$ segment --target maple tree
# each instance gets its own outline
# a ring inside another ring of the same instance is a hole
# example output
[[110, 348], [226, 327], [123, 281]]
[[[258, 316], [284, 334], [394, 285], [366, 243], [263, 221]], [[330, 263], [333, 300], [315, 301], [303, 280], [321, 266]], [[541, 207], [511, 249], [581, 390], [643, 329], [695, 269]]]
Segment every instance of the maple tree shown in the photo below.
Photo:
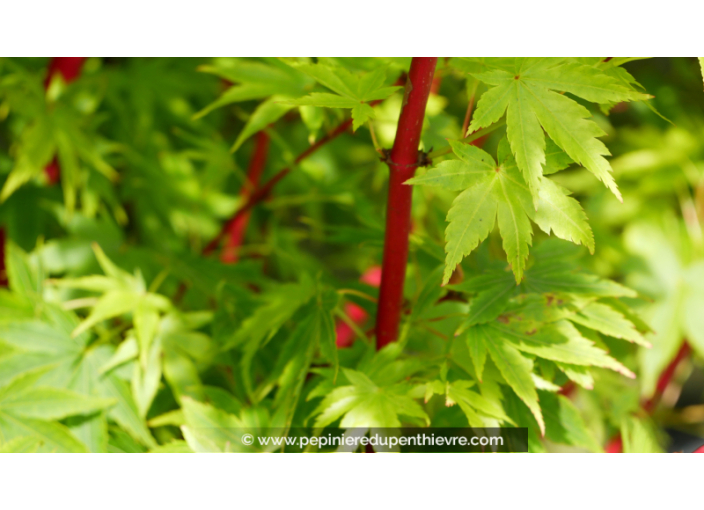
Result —
[[660, 451], [668, 447], [663, 426], [675, 426], [701, 437], [701, 424], [675, 406], [672, 395], [701, 370], [704, 234], [701, 76], [696, 59], [574, 58], [416, 58], [106, 59], [0, 59], [0, 246], [0, 451], [135, 452], [277, 451], [245, 444], [234, 430], [346, 427], [528, 427], [528, 451]]

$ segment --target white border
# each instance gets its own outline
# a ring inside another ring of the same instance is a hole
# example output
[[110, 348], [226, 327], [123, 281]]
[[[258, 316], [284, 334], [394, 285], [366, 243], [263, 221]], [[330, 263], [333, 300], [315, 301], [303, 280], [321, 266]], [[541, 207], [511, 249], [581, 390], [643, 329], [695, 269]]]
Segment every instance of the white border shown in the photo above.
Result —
[[448, 503], [459, 503], [461, 508], [542, 508], [637, 508], [641, 502], [644, 508], [663, 509], [699, 501], [703, 457], [678, 454], [607, 455], [571, 454], [387, 454], [362, 455], [342, 454], [313, 455], [299, 454], [154, 454], [138, 457], [127, 454], [54, 454], [16, 455], [0, 455], [0, 474], [3, 508], [91, 508], [166, 508], [170, 509], [247, 508], [275, 508], [338, 509], [401, 508], [422, 509], [445, 508]]
[[88, 55], [93, 56], [195, 56], [217, 55], [256, 56], [286, 55], [351, 56], [456, 54], [492, 56], [560, 56], [555, 53], [583, 56], [629, 54], [660, 56], [678, 56], [704, 53], [701, 23], [704, 7], [693, 0], [626, 2], [615, 0], [566, 1], [562, 0], [453, 0], [449, 1], [313, 0], [190, 0], [128, 0], [101, 2], [93, 0], [7, 0], [0, 9], [0, 54], [5, 56]]

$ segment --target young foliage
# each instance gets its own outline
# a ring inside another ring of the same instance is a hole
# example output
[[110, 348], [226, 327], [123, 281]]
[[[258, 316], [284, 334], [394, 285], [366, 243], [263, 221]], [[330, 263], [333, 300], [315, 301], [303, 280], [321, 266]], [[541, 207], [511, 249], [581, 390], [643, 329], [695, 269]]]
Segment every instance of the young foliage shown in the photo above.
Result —
[[353, 131], [357, 129], [375, 116], [374, 110], [369, 103], [386, 99], [394, 93], [402, 88], [398, 86], [385, 86], [387, 70], [383, 66], [362, 75], [355, 74], [342, 67], [333, 67], [320, 64], [303, 64], [299, 63], [292, 65], [324, 86], [335, 93], [313, 92], [307, 96], [287, 102], [292, 105], [350, 109], [353, 121]]
[[596, 138], [607, 134], [594, 122], [588, 119], [591, 113], [583, 106], [561, 93], [565, 92], [594, 103], [609, 103], [650, 99], [648, 95], [639, 92], [630, 84], [619, 79], [600, 62], [594, 63], [584, 59], [538, 58], [477, 59], [476, 64], [483, 71], [472, 73], [474, 77], [491, 87], [478, 101], [477, 108], [469, 128], [470, 133], [497, 122], [506, 112], [507, 136], [518, 166], [525, 179], [537, 210], [546, 155], [545, 133], [576, 162], [584, 166], [609, 188], [620, 201], [621, 195], [611, 174], [612, 170], [604, 155], [611, 155], [605, 145]]
[[[517, 284], [521, 281], [533, 235], [530, 219], [548, 234], [553, 233], [558, 237], [587, 246], [592, 253], [594, 249], [593, 235], [585, 214], [578, 202], [569, 196], [569, 192], [546, 177], [538, 177], [541, 182], [537, 211], [532, 206], [530, 193], [504, 138], [498, 147], [499, 164], [486, 152], [474, 146], [451, 141], [453, 152], [460, 159], [441, 162], [423, 175], [409, 180], [406, 184], [438, 187], [452, 191], [463, 191], [455, 200], [447, 216], [449, 224], [446, 231], [446, 261], [443, 283], [448, 282], [457, 265], [489, 235], [497, 222], [503, 241], [503, 247], [513, 271]], [[555, 147], [551, 155], [550, 167], [554, 169], [564, 165], [564, 153]]]
[[314, 412], [316, 416], [315, 428], [323, 428], [339, 420], [341, 428], [389, 427], [400, 427], [402, 418], [418, 425], [429, 424], [429, 418], [423, 409], [411, 396], [413, 387], [403, 379], [419, 368], [406, 360], [399, 360], [400, 350], [395, 345], [384, 348], [359, 370], [343, 369], [343, 374], [347, 384], [340, 382], [335, 385], [334, 380], [327, 379], [308, 395], [308, 399], [319, 396], [325, 396]]
[[[300, 427], [472, 427], [528, 427], [529, 451], [603, 451], [619, 435], [625, 451], [662, 451], [665, 445], [656, 423], [691, 416], [673, 405], [663, 371], [680, 386], [690, 372], [675, 364], [701, 362], [702, 256], [702, 113], [682, 97], [702, 96], [697, 60], [657, 61], [597, 57], [545, 59], [497, 58], [425, 59], [423, 75], [410, 73], [411, 58], [87, 59], [82, 78], [68, 84], [55, 77], [44, 90], [45, 60], [0, 59], [0, 175], [0, 245], [3, 249], [0, 288], [0, 451], [183, 452], [296, 451], [288, 445], [245, 445], [241, 433], [284, 438]], [[407, 228], [388, 228], [409, 244], [408, 259], [383, 268], [384, 246], [388, 188], [408, 196]], [[378, 298], [384, 273], [398, 292], [399, 337], [378, 351], [374, 323], [389, 301]], [[418, 169], [415, 177], [387, 181], [387, 164], [378, 160], [397, 140], [409, 151], [403, 169]], [[267, 185], [258, 189], [244, 172], [259, 151], [251, 135], [266, 130]], [[218, 255], [235, 219], [247, 213], [249, 229], [242, 232], [236, 264], [224, 264]], [[401, 109], [413, 109], [419, 140], [398, 130]], [[61, 186], [51, 186], [43, 170], [57, 158]], [[350, 131], [373, 119], [374, 144]], [[629, 71], [662, 96], [653, 102]], [[678, 127], [653, 116], [654, 102]], [[407, 85], [404, 98], [391, 83]], [[691, 344], [695, 361], [683, 361]]]
[[292, 107], [285, 103], [288, 99], [301, 95], [313, 82], [302, 73], [296, 71], [277, 59], [271, 58], [263, 62], [250, 62], [237, 59], [219, 59], [215, 65], [205, 65], [198, 68], [203, 72], [211, 73], [235, 85], [229, 88], [216, 100], [198, 112], [193, 119], [198, 119], [219, 108], [235, 103], [266, 98], [252, 113], [232, 146], [232, 152], [238, 150], [247, 139], [283, 116]]
[[[584, 368], [593, 367], [606, 368], [632, 378], [636, 375], [599, 346], [598, 332], [608, 336], [645, 344], [644, 339], [633, 324], [616, 310], [598, 299], [607, 297], [632, 296], [633, 292], [616, 284], [576, 272], [567, 264], [556, 264], [550, 257], [550, 246], [545, 242], [538, 251], [535, 263], [526, 274], [524, 284], [518, 289], [507, 286], [507, 279], [504, 271], [483, 274], [451, 288], [457, 291], [473, 294], [467, 315], [459, 329], [472, 363], [476, 378], [481, 381], [488, 358], [496, 366], [503, 380], [528, 407], [544, 435], [545, 425], [537, 390], [555, 388], [540, 378], [536, 379], [535, 364], [538, 359], [543, 367], [546, 361], [578, 384], [584, 384]], [[549, 281], [562, 282], [554, 277], [558, 274], [562, 277], [580, 276], [593, 284], [588, 287], [549, 287]], [[604, 321], [590, 320], [594, 308], [600, 311]], [[536, 289], [535, 282], [541, 283]], [[507, 291], [496, 291], [503, 288]]]

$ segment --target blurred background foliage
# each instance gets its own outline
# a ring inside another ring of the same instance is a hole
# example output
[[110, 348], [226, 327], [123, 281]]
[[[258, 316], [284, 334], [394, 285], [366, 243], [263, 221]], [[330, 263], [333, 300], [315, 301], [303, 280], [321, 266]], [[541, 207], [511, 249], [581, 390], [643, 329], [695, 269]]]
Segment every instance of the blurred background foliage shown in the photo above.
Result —
[[[87, 58], [77, 79], [47, 73], [51, 59], [0, 59], [0, 222], [4, 252], [2, 282], [10, 288], [0, 292], [0, 449], [19, 451], [221, 451], [244, 449], [227, 429], [304, 424], [331, 389], [328, 381], [354, 378], [344, 367], [375, 373], [373, 350], [365, 336], [375, 312], [376, 285], [365, 276], [381, 262], [387, 170], [374, 146], [368, 123], [339, 137], [294, 166], [294, 158], [346, 119], [346, 111], [286, 103], [315, 89], [315, 81], [283, 59]], [[654, 97], [650, 106], [637, 102], [590, 110], [604, 131], [623, 204], [581, 167], [573, 166], [550, 177], [573, 193], [585, 209], [595, 235], [596, 255], [564, 243], [558, 245], [573, 267], [627, 285], [639, 293], [620, 300], [634, 322], [654, 347], [648, 349], [599, 337], [611, 354], [639, 376], [634, 381], [603, 369], [594, 370], [594, 390], [578, 389], [569, 394], [574, 406], [565, 408], [554, 392], [569, 381], [559, 373], [540, 395], [545, 414], [578, 411], [579, 438], [553, 428], [534, 450], [601, 449], [620, 431], [625, 451], [690, 450], [704, 442], [704, 95], [701, 72], [696, 58], [635, 60], [624, 66]], [[415, 373], [421, 382], [445, 380], [449, 370], [441, 361], [445, 340], [453, 335], [468, 305], [435, 284], [442, 261], [446, 212], [453, 196], [433, 189], [414, 192], [412, 245], [406, 289], [410, 310], [405, 348], [426, 354], [419, 366], [388, 352], [386, 382], [396, 389]], [[241, 193], [259, 130], [266, 130], [271, 141], [263, 179], [292, 164], [293, 170], [268, 199], [255, 206], [237, 264], [226, 264], [201, 252], [246, 198]], [[469, 99], [487, 89], [448, 59], [441, 60], [423, 131], [423, 149], [446, 147], [448, 138], [459, 138]], [[386, 68], [385, 86], [393, 86], [408, 68], [411, 59], [316, 59], [356, 73]], [[395, 92], [376, 107], [372, 124], [379, 146], [391, 147], [403, 95]], [[506, 264], [496, 231], [461, 266], [465, 277]], [[686, 344], [691, 347], [650, 417], [639, 405], [653, 396], [660, 375]], [[323, 332], [313, 345], [314, 331], [326, 331], [332, 318], [350, 326], [358, 340], [338, 352]], [[520, 425], [525, 408], [514, 396], [501, 397], [498, 385], [492, 390], [505, 407], [482, 424], [501, 423], [504, 411]], [[455, 424], [463, 411], [431, 400], [425, 404], [434, 425]], [[493, 155], [504, 134], [499, 130], [480, 142]], [[201, 431], [214, 423], [223, 429], [214, 437]], [[536, 247], [548, 237], [535, 229]], [[542, 376], [553, 372], [546, 361]]]

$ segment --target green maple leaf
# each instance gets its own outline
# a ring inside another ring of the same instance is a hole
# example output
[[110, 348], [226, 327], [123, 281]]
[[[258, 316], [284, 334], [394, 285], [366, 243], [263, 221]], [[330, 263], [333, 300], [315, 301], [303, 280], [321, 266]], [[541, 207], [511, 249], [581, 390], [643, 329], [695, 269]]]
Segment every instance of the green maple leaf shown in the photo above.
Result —
[[84, 109], [71, 102], [71, 95], [63, 96], [61, 86], [46, 91], [35, 73], [27, 73], [18, 66], [9, 64], [10, 75], [5, 75], [0, 87], [0, 96], [4, 102], [6, 96], [13, 105], [13, 110], [27, 118], [26, 126], [18, 133], [16, 146], [13, 150], [14, 165], [0, 191], [0, 203], [4, 202], [20, 187], [34, 179], [42, 179], [45, 167], [56, 157], [61, 168], [61, 186], [63, 190], [65, 206], [69, 213], [75, 211], [78, 195], [86, 192], [86, 170], [90, 169], [91, 180], [95, 181], [94, 170], [114, 182], [118, 176], [117, 171], [106, 161], [105, 156], [117, 150], [117, 146], [85, 128], [91, 119]]
[[631, 321], [628, 320], [623, 314], [604, 303], [590, 302], [575, 314], [568, 317], [571, 321], [592, 329], [611, 337], [623, 339], [637, 344], [647, 348], [651, 347], [650, 343], [646, 341]]
[[651, 290], [657, 297], [656, 301], [645, 308], [642, 314], [654, 332], [646, 338], [652, 345], [652, 349], [640, 349], [639, 355], [642, 395], [651, 396], [655, 389], [658, 377], [675, 356], [686, 339], [693, 350], [700, 355], [704, 355], [704, 317], [701, 312], [704, 301], [704, 294], [700, 283], [704, 277], [704, 261], [697, 259], [687, 262], [688, 256], [677, 242], [673, 242], [672, 232], [669, 236], [660, 228], [650, 223], [639, 223], [629, 226], [625, 234], [626, 245], [630, 252], [642, 258], [648, 269], [645, 273], [651, 280]]
[[[111, 372], [101, 373], [101, 368], [110, 358], [115, 349], [106, 345], [89, 347], [89, 335], [81, 335], [74, 339], [69, 334], [79, 321], [66, 312], [55, 310], [47, 310], [53, 317], [53, 323], [35, 320], [10, 322], [0, 325], [0, 343], [13, 348], [10, 352], [0, 357], [0, 385], [29, 371], [46, 370], [40, 383], [53, 388], [72, 390], [83, 395], [116, 399], [116, 405], [77, 427], [74, 433], [93, 451], [105, 451], [107, 447], [107, 418], [111, 419], [118, 423], [135, 439], [148, 446], [156, 444], [143, 420], [139, 415], [127, 383]], [[62, 326], [57, 321], [66, 322]]]
[[332, 364], [332, 379], [336, 379], [339, 366], [333, 314], [332, 313], [338, 302], [338, 294], [331, 290], [319, 292], [315, 299], [306, 308], [305, 315], [289, 337], [278, 358], [277, 363], [266, 382], [262, 385], [266, 391], [275, 383], [279, 386], [273, 405], [278, 409], [272, 420], [285, 429], [291, 426], [294, 412], [316, 351], [319, 350]]
[[280, 285], [263, 294], [262, 303], [242, 324], [230, 340], [225, 343], [223, 350], [241, 346], [243, 353], [240, 365], [246, 391], [253, 397], [253, 379], [251, 371], [252, 363], [256, 354], [279, 330], [294, 314], [312, 298], [316, 290], [314, 283], [305, 273], [300, 282]]
[[546, 160], [546, 145], [544, 132], [576, 162], [584, 166], [609, 188], [618, 199], [623, 200], [611, 173], [611, 166], [604, 156], [611, 155], [605, 145], [597, 138], [605, 135], [602, 129], [590, 119], [590, 113], [586, 108], [562, 93], [566, 92], [595, 103], [610, 103], [649, 99], [650, 96], [637, 91], [621, 77], [597, 65], [557, 58], [517, 58], [513, 59], [486, 59], [482, 62], [485, 70], [472, 75], [491, 87], [479, 100], [469, 131], [473, 132], [496, 122], [506, 113], [507, 133], [511, 148], [533, 198], [534, 205], [539, 208], [539, 193], [542, 184], [543, 166]]
[[[628, 315], [620, 313], [618, 305], [596, 302], [598, 298], [608, 298], [608, 303], [617, 302], [612, 296], [635, 296], [634, 292], [612, 282], [580, 273], [572, 273], [568, 254], [557, 249], [557, 243], [547, 241], [538, 247], [536, 261], [526, 275], [526, 284], [516, 287], [504, 270], [493, 270], [451, 287], [453, 291], [472, 294], [466, 320], [459, 326], [456, 335], [467, 348], [476, 379], [484, 386], [483, 376], [495, 366], [505, 382], [530, 410], [542, 432], [551, 438], [596, 450], [595, 443], [585, 432], [584, 425], [574, 409], [557, 402], [549, 395], [547, 408], [537, 402], [539, 395], [560, 390], [552, 381], [557, 368], [583, 387], [591, 389], [594, 383], [588, 367], [606, 368], [630, 378], [636, 377], [631, 371], [598, 345], [598, 332], [640, 344], [646, 343]], [[557, 413], [564, 428], [549, 425]], [[536, 365], [540, 366], [542, 376], [537, 375], [533, 370]], [[434, 385], [434, 392], [442, 391], [441, 385]], [[540, 294], [531, 292], [531, 288], [539, 289]], [[585, 278], [579, 279], [571, 278], [576, 274]], [[574, 326], [573, 322], [579, 324], [581, 329]], [[528, 289], [527, 295], [519, 293]]]
[[[104, 253], [97, 243], [93, 243], [93, 249], [97, 259], [106, 276], [96, 275], [74, 278], [66, 278], [52, 281], [53, 285], [103, 293], [92, 308], [91, 313], [73, 332], [73, 336], [77, 336], [83, 333], [100, 322], [131, 312], [135, 313], [135, 323], [138, 337], [145, 353], [148, 347], [147, 336], [153, 337], [155, 332], [154, 324], [158, 317], [157, 311], [164, 311], [172, 308], [169, 300], [162, 296], [146, 291], [146, 286], [141, 274], [137, 271], [135, 275], [131, 275], [113, 263]], [[148, 333], [142, 331], [146, 314], [151, 317], [148, 329], [153, 330]]]
[[654, 430], [653, 424], [647, 419], [640, 418], [633, 416], [628, 416], [623, 418], [620, 429], [623, 440], [623, 449], [624, 453], [662, 453], [663, 450], [659, 443], [656, 430]]
[[[476, 294], [471, 300], [467, 317], [457, 333], [462, 333], [467, 327], [491, 321], [497, 318], [506, 308], [512, 295], [516, 289], [515, 281], [511, 274], [504, 271], [496, 271], [473, 277], [460, 284], [449, 286], [451, 290]], [[481, 379], [481, 371], [478, 367], [477, 372]]]
[[344, 428], [369, 427], [401, 427], [400, 416], [419, 419], [429, 424], [429, 418], [421, 407], [409, 394], [411, 387], [406, 383], [401, 382], [386, 386], [379, 386], [363, 373], [349, 369], [343, 369], [345, 376], [352, 384], [334, 388], [322, 401], [314, 413], [318, 415], [315, 422], [315, 427], [325, 427], [342, 417], [340, 426]]
[[383, 86], [386, 79], [386, 67], [380, 67], [370, 72], [360, 75], [355, 74], [342, 67], [333, 67], [320, 64], [294, 64], [295, 68], [310, 76], [327, 88], [331, 90], [336, 94], [314, 92], [305, 97], [285, 102], [292, 105], [351, 109], [353, 121], [353, 131], [374, 117], [374, 110], [368, 103], [372, 101], [385, 99], [401, 88], [397, 86]]
[[[116, 422], [136, 440], [147, 446], [157, 446], [138, 410], [127, 383], [110, 370], [101, 370], [111, 358], [115, 350], [112, 346], [104, 344], [93, 345], [91, 335], [86, 332], [73, 335], [80, 322], [75, 314], [50, 303], [40, 302], [41, 281], [37, 269], [30, 264], [27, 256], [11, 242], [8, 246], [8, 271], [12, 293], [0, 289], [0, 303], [14, 305], [15, 311], [12, 315], [0, 314], [0, 345], [5, 348], [0, 356], [0, 386], [29, 371], [43, 371], [40, 384], [61, 390], [71, 390], [88, 397], [115, 398], [115, 405], [85, 421], [70, 425], [72, 432], [92, 451], [107, 451], [108, 418]], [[101, 261], [110, 277], [129, 276], [106, 259]], [[104, 284], [114, 285], [114, 281], [102, 276], [93, 282], [97, 286]], [[35, 312], [30, 313], [23, 307], [19, 309], [18, 304], [27, 305], [27, 301], [37, 304]]]
[[5, 386], [0, 389], [0, 435], [2, 442], [23, 437], [34, 437], [43, 443], [46, 451], [83, 452], [89, 451], [65, 425], [60, 424], [56, 420], [78, 415], [86, 415], [101, 411], [113, 405], [116, 400], [82, 395], [73, 391], [45, 386], [37, 386], [36, 383], [48, 369], [44, 368], [23, 373], [14, 378]]
[[581, 366], [593, 366], [607, 368], [632, 378], [636, 378], [634, 374], [620, 363], [611, 357], [603, 350], [595, 346], [592, 341], [582, 336], [579, 332], [570, 322], [560, 321], [550, 324], [544, 324], [537, 328], [519, 323], [504, 324], [496, 321], [488, 325], [483, 326], [491, 337], [502, 339], [514, 345], [520, 351], [554, 361]]
[[239, 102], [261, 99], [265, 99], [254, 111], [239, 134], [232, 148], [233, 153], [251, 136], [282, 117], [292, 106], [283, 102], [300, 95], [313, 83], [308, 77], [276, 59], [271, 58], [264, 62], [255, 62], [243, 60], [220, 60], [215, 65], [201, 66], [199, 70], [213, 74], [233, 83], [219, 98], [194, 115], [194, 120], [202, 117], [216, 109]]
[[274, 444], [260, 446], [256, 441], [253, 445], [248, 445], [242, 441], [243, 432], [248, 432], [258, 436], [267, 436], [272, 434], [269, 414], [265, 409], [253, 408], [242, 410], [239, 415], [235, 415], [211, 405], [202, 403], [186, 397], [182, 401], [182, 407], [185, 424], [181, 426], [184, 437], [191, 450], [195, 452], [211, 453], [248, 452], [272, 452], [282, 447]]
[[437, 380], [427, 383], [425, 400], [427, 402], [432, 394], [440, 394], [445, 396], [445, 405], [449, 407], [454, 405], [458, 405], [467, 418], [470, 426], [475, 427], [486, 427], [491, 426], [492, 421], [498, 420], [503, 422], [512, 423], [511, 419], [506, 415], [499, 401], [487, 398], [469, 388], [475, 385], [473, 381], [461, 380], [452, 382]]
[[587, 297], [610, 298], [627, 297], [634, 298], [638, 296], [637, 292], [613, 281], [601, 278], [584, 270], [577, 271], [577, 263], [570, 263], [565, 248], [571, 247], [555, 240], [546, 240], [533, 250], [532, 255], [535, 261], [532, 266], [526, 273], [522, 285], [528, 292], [539, 294], [550, 293], [561, 294], [565, 293]]
[[[474, 330], [469, 338], [471, 342], [481, 344], [484, 350], [491, 358], [506, 382], [520, 399], [526, 404], [535, 418], [543, 436], [545, 433], [545, 424], [538, 400], [538, 396], [532, 375], [533, 369], [533, 361], [522, 355], [519, 350], [505, 340], [492, 334], [493, 333], [486, 325], [478, 325], [473, 328]], [[473, 347], [468, 345], [471, 353]]]
[[570, 197], [566, 190], [548, 179], [540, 176], [541, 186], [538, 195], [538, 210], [533, 209], [530, 193], [504, 138], [499, 148], [500, 165], [487, 153], [477, 147], [450, 141], [453, 151], [459, 160], [444, 161], [423, 175], [409, 180], [405, 184], [434, 186], [457, 191], [464, 190], [454, 201], [447, 217], [449, 224], [446, 231], [446, 261], [443, 283], [447, 283], [456, 266], [487, 237], [497, 222], [503, 242], [503, 246], [517, 282], [521, 281], [532, 238], [532, 228], [529, 220], [533, 220], [542, 230], [578, 244], [585, 244], [593, 253], [594, 245], [593, 236], [585, 215], [578, 202]]

